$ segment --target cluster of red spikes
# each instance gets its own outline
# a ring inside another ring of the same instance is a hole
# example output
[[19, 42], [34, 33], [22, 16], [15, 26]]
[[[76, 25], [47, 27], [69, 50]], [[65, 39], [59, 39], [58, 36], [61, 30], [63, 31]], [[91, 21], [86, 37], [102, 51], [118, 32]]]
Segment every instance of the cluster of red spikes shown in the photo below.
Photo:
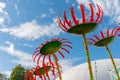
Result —
[[[72, 20], [68, 20], [66, 16], [66, 11], [64, 11], [64, 21], [61, 21], [60, 16], [58, 16], [58, 24], [62, 30], [66, 31], [75, 25], [83, 24], [88, 23], [94, 23], [92, 22], [100, 24], [99, 23], [101, 22], [103, 15], [103, 11], [101, 7], [97, 4], [96, 3], [98, 10], [98, 11], [95, 15], [94, 13], [94, 9], [92, 4], [89, 4], [91, 13], [89, 21], [87, 21], [85, 13], [84, 6], [82, 3], [80, 6], [80, 9], [82, 18], [82, 22], [79, 21], [76, 17], [74, 12], [74, 8], [72, 6], [70, 9], [71, 14], [72, 18]], [[98, 18], [94, 19], [96, 14], [97, 17]], [[73, 23], [74, 21], [74, 25]]]
[[95, 39], [92, 38], [88, 38], [88, 42], [87, 40], [88, 44], [92, 45], [98, 41], [99, 41], [105, 38], [112, 36], [118, 36], [118, 34], [116, 34], [120, 31], [120, 27], [116, 27], [112, 29], [108, 28], [106, 31], [106, 37], [102, 31], [100, 31], [100, 34], [101, 38], [96, 35], [97, 34], [93, 35]]
[[[53, 62], [51, 60], [51, 55], [43, 55], [40, 53], [40, 49], [46, 44], [50, 42], [48, 41], [47, 40], [45, 44], [42, 44], [36, 48], [34, 52], [32, 57], [34, 62], [35, 62], [36, 57], [38, 56], [37, 61], [37, 63], [38, 65], [41, 58], [43, 62], [42, 62], [44, 65], [46, 57], [48, 57], [49, 62]], [[70, 41], [64, 38], [60, 39], [61, 38], [56, 38], [51, 40], [52, 41], [60, 41], [62, 45], [62, 46], [60, 49], [68, 53], [69, 54], [70, 53], [67, 49], [63, 47], [64, 46], [71, 48], [73, 48], [69, 45], [72, 44]], [[64, 57], [64, 55], [59, 49], [58, 52], [61, 56], [63, 59]], [[55, 55], [57, 56], [56, 53]], [[58, 59], [57, 58], [57, 60], [58, 60]]]
[[[58, 75], [58, 72], [56, 72], [56, 70], [57, 68], [55, 67], [55, 64], [52, 62], [50, 64], [48, 63], [46, 65], [44, 64], [44, 66], [43, 67], [41, 67], [38, 65], [35, 67], [29, 70], [25, 73], [24, 78], [25, 80], [36, 80], [37, 75], [41, 80], [44, 80], [43, 74], [41, 74], [39, 70], [40, 68], [44, 68], [45, 71], [45, 74], [44, 75], [46, 75], [48, 79], [48, 80], [50, 80], [50, 77], [49, 74], [47, 73], [52, 72], [53, 77], [54, 76], [54, 80], [57, 78]], [[50, 71], [47, 71], [46, 67], [47, 68], [47, 66], [51, 66], [51, 68]], [[62, 70], [62, 67], [59, 64], [60, 70]], [[59, 71], [62, 72], [62, 71]], [[35, 74], [36, 71], [36, 74]], [[56, 72], [56, 73], [55, 72]]]

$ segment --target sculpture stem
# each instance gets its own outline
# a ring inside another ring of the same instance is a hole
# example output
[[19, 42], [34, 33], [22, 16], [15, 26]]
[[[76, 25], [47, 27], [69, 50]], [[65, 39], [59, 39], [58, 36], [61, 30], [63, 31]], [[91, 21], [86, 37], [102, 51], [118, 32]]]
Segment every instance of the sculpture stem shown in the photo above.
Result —
[[88, 45], [86, 39], [86, 35], [85, 34], [81, 35], [83, 36], [84, 46], [86, 53], [86, 60], [87, 58], [89, 72], [90, 80], [94, 80], [93, 75], [91, 63], [90, 56], [88, 48]]
[[44, 73], [43, 78], [44, 76], [44, 80], [46, 80], [46, 77]]
[[59, 80], [62, 80], [62, 78], [59, 66], [57, 58], [55, 54], [53, 54], [54, 60], [57, 67], [58, 74], [59, 76]]
[[115, 64], [115, 62], [109, 49], [107, 45], [105, 46], [108, 52], [110, 58], [115, 71], [116, 75], [118, 79], [119, 80], [120, 80], [119, 74], [117, 68]]

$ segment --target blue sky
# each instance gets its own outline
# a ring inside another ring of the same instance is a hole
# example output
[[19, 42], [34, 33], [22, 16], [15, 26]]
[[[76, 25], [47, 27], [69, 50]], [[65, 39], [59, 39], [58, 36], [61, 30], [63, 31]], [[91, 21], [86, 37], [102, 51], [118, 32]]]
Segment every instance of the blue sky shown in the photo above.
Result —
[[[0, 64], [1, 64], [0, 68], [0, 72], [8, 75], [11, 72], [12, 68], [18, 64], [21, 64], [27, 68], [33, 67], [36, 64], [32, 63], [32, 59], [31, 56], [34, 50], [39, 44], [43, 43], [47, 40], [51, 40], [51, 38], [58, 38], [58, 37], [62, 38], [66, 38], [70, 40], [73, 44], [72, 45], [73, 49], [69, 51], [71, 52], [69, 55], [65, 53], [65, 59], [62, 59], [62, 58], [58, 56], [63, 66], [63, 71], [65, 71], [71, 68], [76, 65], [86, 62], [86, 59], [83, 44], [82, 37], [80, 36], [74, 36], [64, 32], [58, 27], [57, 22], [57, 16], [60, 14], [63, 18], [63, 12], [65, 9], [69, 15], [70, 11], [70, 6], [74, 6], [75, 10], [79, 12], [78, 6], [82, 3], [83, 4], [87, 6], [88, 6], [88, 3], [99, 4], [103, 9], [105, 14], [103, 19], [101, 23], [95, 31], [87, 35], [87, 37], [92, 37], [93, 34], [98, 34], [99, 36], [99, 31], [101, 30], [105, 31], [108, 27], [113, 28], [118, 25], [118, 24], [120, 20], [120, 1], [118, 0], [90, 0], [85, 0], [87, 1], [81, 0], [72, 1], [68, 0], [47, 0], [49, 1], [43, 0], [0, 0], [0, 37], [1, 35], [0, 42], [0, 52], [1, 56], [0, 57]], [[104, 59], [109, 57], [105, 48], [99, 48], [91, 46], [89, 46], [90, 53], [91, 57], [91, 60]], [[114, 58], [120, 58], [120, 49], [119, 51], [120, 43], [120, 37], [116, 37], [113, 43], [109, 45], [110, 49], [112, 53]], [[77, 14], [78, 17], [81, 14]]]

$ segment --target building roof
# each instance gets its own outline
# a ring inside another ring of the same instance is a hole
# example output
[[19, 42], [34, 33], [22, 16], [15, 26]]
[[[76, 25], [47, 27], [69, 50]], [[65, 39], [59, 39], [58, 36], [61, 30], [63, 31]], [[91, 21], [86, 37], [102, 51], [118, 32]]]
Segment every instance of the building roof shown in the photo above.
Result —
[[[115, 80], [111, 78], [113, 77], [113, 72], [114, 70], [110, 59], [104, 59], [100, 60], [96, 60], [91, 62], [92, 63], [92, 67], [95, 80]], [[89, 74], [88, 70], [87, 63], [82, 63], [84, 64], [81, 64], [77, 66], [74, 67], [68, 71], [62, 74], [63, 79], [61, 80], [89, 80]], [[115, 59], [115, 61], [117, 68], [120, 66], [120, 59]], [[58, 80], [60, 79], [55, 79]]]

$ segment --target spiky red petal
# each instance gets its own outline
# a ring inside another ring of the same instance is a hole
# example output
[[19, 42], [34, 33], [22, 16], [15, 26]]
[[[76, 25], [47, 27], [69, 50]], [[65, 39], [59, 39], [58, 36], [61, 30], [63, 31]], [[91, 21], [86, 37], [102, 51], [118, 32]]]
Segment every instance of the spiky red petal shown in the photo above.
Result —
[[82, 20], [83, 24], [86, 23], [86, 17], [84, 9], [84, 7], [81, 3], [80, 8], [82, 16]]
[[77, 18], [75, 16], [73, 7], [70, 8], [72, 18], [75, 25], [78, 25], [79, 24], [79, 20], [77, 20]]
[[60, 57], [64, 58], [64, 56], [62, 52], [60, 51], [57, 52], [62, 56]]
[[91, 12], [90, 21], [90, 22], [94, 22], [94, 10], [92, 4], [89, 4]]
[[100, 36], [101, 34], [102, 39], [104, 39], [104, 35], [102, 31], [100, 31]]

